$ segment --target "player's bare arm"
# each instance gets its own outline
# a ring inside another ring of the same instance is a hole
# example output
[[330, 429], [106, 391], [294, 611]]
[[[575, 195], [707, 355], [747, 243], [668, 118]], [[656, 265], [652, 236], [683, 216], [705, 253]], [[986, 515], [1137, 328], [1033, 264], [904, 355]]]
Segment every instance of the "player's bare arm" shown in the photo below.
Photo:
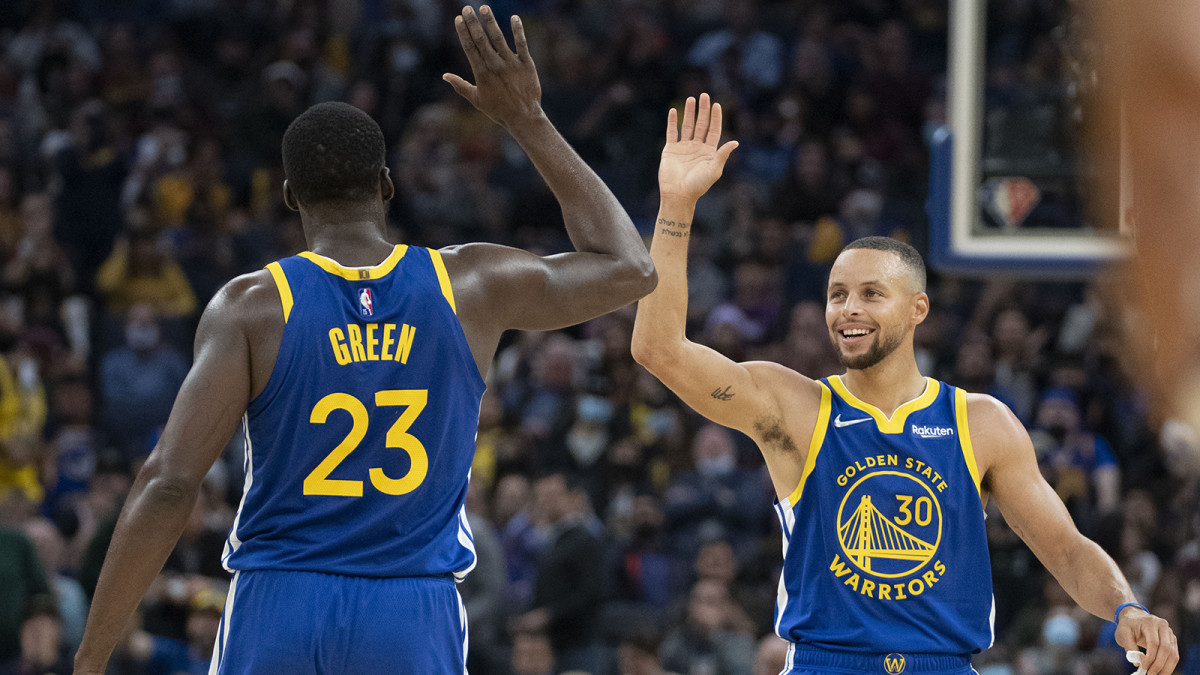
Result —
[[[991, 397], [979, 394], [968, 394], [968, 423], [985, 494], [994, 498], [1008, 523], [1079, 605], [1096, 616], [1110, 621], [1120, 604], [1136, 601], [1127, 581], [1114, 561], [1096, 544], [1080, 534], [1062, 502], [1040, 473], [1032, 443], [1025, 429], [1008, 408]], [[1146, 654], [1142, 663], [1149, 675], [1172, 673], [1179, 659], [1176, 637], [1165, 620], [1134, 607], [1127, 607], [1120, 614], [1116, 637], [1119, 644], [1127, 650], [1145, 648]]]
[[698, 100], [689, 96], [680, 122], [674, 108], [668, 112], [666, 139], [659, 170], [661, 200], [650, 253], [659, 274], [659, 287], [639, 302], [632, 343], [633, 357], [696, 411], [715, 422], [750, 434], [762, 450], [778, 494], [787, 496], [798, 483], [820, 401], [819, 384], [777, 364], [762, 362], [736, 363], [712, 349], [688, 340], [685, 334], [687, 303], [686, 258], [695, 204], [720, 176], [736, 141], [720, 144], [722, 121], [720, 104], [713, 104], [705, 93]]
[[197, 332], [194, 364], [182, 386], [158, 444], [139, 473], [120, 516], [98, 583], [82, 644], [75, 658], [75, 673], [101, 673], [148, 586], [158, 574], [177, 541], [196, 500], [202, 480], [235, 431], [252, 396], [263, 388], [274, 363], [264, 358], [252, 359], [252, 355], [277, 350], [283, 326], [279, 295], [268, 273], [263, 271], [234, 279], [214, 298], [202, 316]]
[[543, 258], [511, 248], [486, 244], [449, 247], [443, 253], [468, 339], [478, 361], [489, 362], [500, 333], [507, 329], [547, 330], [571, 325], [620, 308], [647, 294], [655, 285], [655, 271], [645, 247], [629, 217], [614, 196], [555, 129], [540, 106], [541, 87], [519, 17], [510, 18], [515, 49], [511, 49], [491, 9], [484, 4], [477, 13], [468, 5], [454, 23], [472, 71], [475, 85], [454, 74], [443, 75], [456, 91], [509, 133], [521, 145], [559, 202], [568, 234], [577, 252]]

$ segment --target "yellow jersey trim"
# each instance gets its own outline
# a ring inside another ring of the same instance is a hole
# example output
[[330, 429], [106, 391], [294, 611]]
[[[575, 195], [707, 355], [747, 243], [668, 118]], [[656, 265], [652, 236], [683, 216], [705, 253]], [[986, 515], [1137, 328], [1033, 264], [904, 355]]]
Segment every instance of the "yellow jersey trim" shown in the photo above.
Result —
[[281, 298], [284, 320], [286, 325], [289, 318], [294, 302], [289, 283], [278, 261], [267, 264], [266, 268], [271, 274], [277, 287]]
[[447, 300], [453, 312], [456, 314], [456, 307], [452, 288], [444, 262], [439, 251], [432, 249], [428, 249], [443, 294]]
[[908, 415], [931, 405], [938, 395], [940, 386], [938, 381], [928, 377], [925, 378], [927, 383], [925, 391], [917, 398], [903, 404], [889, 417], [882, 412], [878, 407], [860, 400], [849, 391], [841, 380], [839, 376], [835, 375], [828, 378], [830, 384], [840, 397], [850, 406], [868, 414], [874, 419], [880, 432], [886, 434], [898, 434], [902, 432]]
[[982, 498], [981, 481], [969, 429], [968, 421], [966, 391], [960, 388], [955, 389], [955, 413], [957, 424], [957, 428], [964, 457], [967, 467], [977, 489]]
[[298, 255], [309, 260], [327, 272], [351, 281], [374, 280], [382, 278], [392, 271], [407, 252], [407, 245], [397, 245], [384, 261], [375, 266], [359, 267], [346, 267], [327, 257], [308, 251], [303, 252]]
[[799, 483], [793, 491], [787, 498], [787, 503], [790, 507], [794, 507], [800, 498], [807, 480], [814, 469], [818, 454], [823, 444], [830, 418], [832, 407], [832, 395], [829, 389], [823, 383], [818, 382], [821, 388], [821, 397], [817, 421], [811, 438], [802, 473]]

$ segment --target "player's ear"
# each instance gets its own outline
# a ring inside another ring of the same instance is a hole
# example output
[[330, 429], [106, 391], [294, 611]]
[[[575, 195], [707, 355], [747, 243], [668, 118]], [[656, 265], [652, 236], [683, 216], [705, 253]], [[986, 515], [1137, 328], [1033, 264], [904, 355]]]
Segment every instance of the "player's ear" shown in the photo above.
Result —
[[380, 176], [380, 190], [381, 196], [384, 202], [390, 201], [395, 196], [395, 187], [390, 175], [390, 171], [386, 166], [381, 169]]
[[930, 306], [929, 296], [924, 292], [919, 292], [913, 298], [912, 315], [913, 325], [921, 324], [929, 314]]
[[283, 185], [283, 195], [285, 204], [291, 211], [299, 211], [299, 203], [287, 180], [285, 178]]

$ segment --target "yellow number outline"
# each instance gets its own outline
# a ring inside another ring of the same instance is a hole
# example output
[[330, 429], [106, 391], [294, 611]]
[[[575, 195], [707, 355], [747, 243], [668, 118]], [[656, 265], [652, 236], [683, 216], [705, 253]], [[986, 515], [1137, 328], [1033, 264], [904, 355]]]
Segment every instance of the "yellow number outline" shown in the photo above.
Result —
[[[363, 493], [363, 480], [332, 479], [328, 476], [358, 447], [366, 436], [370, 419], [365, 405], [354, 396], [346, 393], [334, 393], [321, 398], [314, 407], [310, 416], [310, 423], [325, 424], [333, 410], [343, 410], [351, 414], [352, 426], [348, 433], [303, 481], [303, 495], [361, 497]], [[428, 403], [428, 390], [387, 390], [375, 392], [376, 407], [406, 406], [405, 410], [387, 432], [384, 446], [404, 450], [410, 457], [411, 464], [408, 473], [398, 479], [389, 478], [380, 467], [370, 468], [369, 475], [373, 486], [385, 494], [400, 495], [413, 491], [423, 483], [428, 473], [428, 456], [422, 442], [407, 432]]]

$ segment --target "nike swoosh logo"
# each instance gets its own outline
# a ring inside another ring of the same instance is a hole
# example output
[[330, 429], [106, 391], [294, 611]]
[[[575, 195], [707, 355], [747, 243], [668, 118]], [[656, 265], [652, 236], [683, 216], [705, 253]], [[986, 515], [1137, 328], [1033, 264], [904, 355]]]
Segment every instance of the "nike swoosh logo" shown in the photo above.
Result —
[[872, 420], [870, 418], [862, 418], [842, 421], [840, 414], [834, 419], [834, 427], [840, 428]]

